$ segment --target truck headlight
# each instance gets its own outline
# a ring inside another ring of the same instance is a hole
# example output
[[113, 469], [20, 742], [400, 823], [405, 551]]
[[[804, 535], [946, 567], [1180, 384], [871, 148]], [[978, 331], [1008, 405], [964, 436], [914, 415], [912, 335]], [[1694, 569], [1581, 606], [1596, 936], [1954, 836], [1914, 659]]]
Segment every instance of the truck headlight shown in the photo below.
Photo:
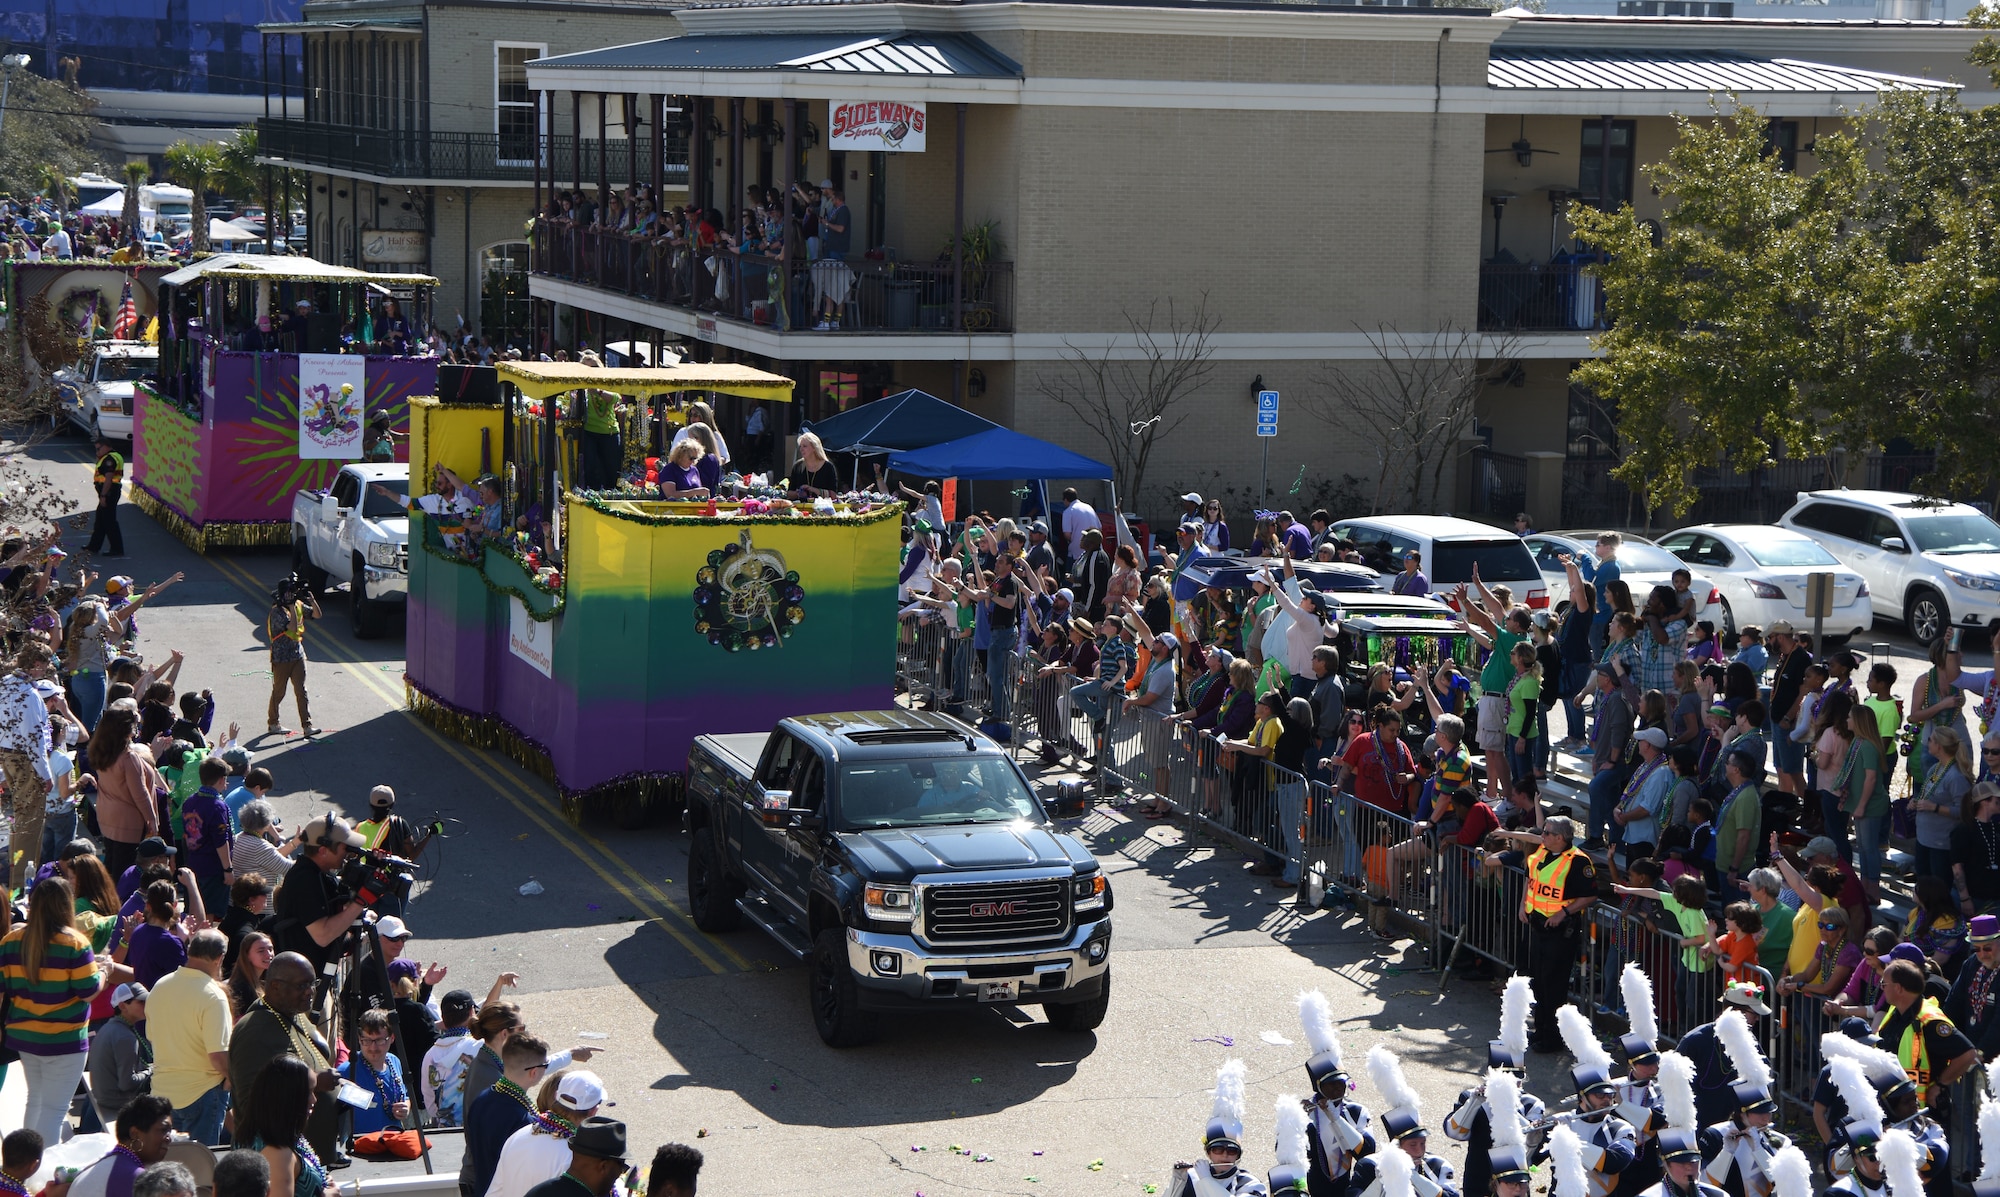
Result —
[[371, 541], [366, 546], [366, 558], [369, 565], [391, 569], [396, 563], [398, 546], [393, 543], [384, 541]]
[[1103, 908], [1108, 887], [1108, 883], [1102, 871], [1085, 876], [1076, 878], [1073, 883], [1074, 905], [1077, 910], [1093, 910]]
[[1945, 574], [1951, 581], [1959, 586], [1970, 590], [1989, 591], [2000, 591], [2000, 579], [1988, 578], [1946, 569]]
[[867, 916], [873, 919], [891, 922], [910, 922], [913, 918], [914, 908], [912, 888], [907, 886], [869, 885], [864, 888], [864, 905]]

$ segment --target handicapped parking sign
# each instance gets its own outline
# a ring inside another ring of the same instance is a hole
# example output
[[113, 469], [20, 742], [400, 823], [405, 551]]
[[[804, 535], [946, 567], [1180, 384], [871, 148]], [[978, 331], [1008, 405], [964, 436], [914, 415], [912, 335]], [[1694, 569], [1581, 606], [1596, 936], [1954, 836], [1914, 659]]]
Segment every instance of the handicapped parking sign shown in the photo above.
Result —
[[1273, 390], [1268, 390], [1257, 393], [1257, 409], [1256, 436], [1276, 436], [1280, 397], [1280, 392]]

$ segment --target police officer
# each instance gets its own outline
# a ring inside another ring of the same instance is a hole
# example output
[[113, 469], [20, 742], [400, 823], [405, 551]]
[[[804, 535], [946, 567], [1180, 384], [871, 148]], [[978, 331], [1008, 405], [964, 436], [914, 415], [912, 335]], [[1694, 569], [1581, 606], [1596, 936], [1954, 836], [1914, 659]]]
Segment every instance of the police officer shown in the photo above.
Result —
[[1730, 1197], [1772, 1197], [1774, 1185], [1771, 1166], [1774, 1155], [1791, 1141], [1771, 1128], [1777, 1108], [1768, 1085], [1748, 1081], [1733, 1088], [1738, 1108], [1729, 1120], [1702, 1129], [1699, 1139], [1705, 1179], [1718, 1185]]
[[1926, 995], [1924, 970], [1911, 961], [1894, 960], [1882, 972], [1882, 995], [1888, 1006], [1877, 1029], [1885, 1049], [1895, 1054], [1918, 1091], [1921, 1103], [1931, 1110], [1941, 1110], [1952, 1085], [1979, 1060], [1972, 1043], [1950, 1023], [1936, 998]]
[[1525, 861], [1527, 877], [1519, 918], [1529, 929], [1528, 972], [1535, 1000], [1533, 1050], [1556, 1053], [1564, 1048], [1556, 1027], [1556, 1011], [1566, 1004], [1570, 977], [1578, 955], [1587, 911], [1597, 896], [1595, 869], [1589, 857], [1573, 846], [1575, 825], [1567, 817], [1557, 816], [1544, 820], [1540, 846]]
[[1312, 1055], [1305, 1065], [1315, 1095], [1301, 1102], [1306, 1115], [1307, 1173], [1309, 1197], [1347, 1197], [1355, 1159], [1375, 1153], [1376, 1141], [1369, 1132], [1370, 1114], [1360, 1102], [1349, 1100], [1353, 1081], [1343, 1066], [1341, 1049], [1326, 996], [1316, 989], [1299, 997], [1301, 1020]]
[[1658, 1136], [1664, 1173], [1661, 1181], [1643, 1192], [1640, 1197], [1727, 1197], [1723, 1190], [1701, 1180], [1702, 1153], [1692, 1129], [1669, 1127], [1661, 1131]]

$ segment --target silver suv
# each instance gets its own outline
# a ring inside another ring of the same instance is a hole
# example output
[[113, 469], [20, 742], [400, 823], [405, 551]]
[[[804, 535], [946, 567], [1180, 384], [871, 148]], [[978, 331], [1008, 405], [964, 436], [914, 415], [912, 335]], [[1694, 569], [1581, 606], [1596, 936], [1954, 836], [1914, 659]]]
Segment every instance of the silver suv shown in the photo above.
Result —
[[1954, 625], [1991, 630], [2000, 625], [2000, 524], [1971, 505], [1899, 492], [1836, 490], [1803, 493], [1779, 523], [1814, 540], [1866, 579], [1878, 614], [1901, 619], [1912, 637], [1925, 647]]

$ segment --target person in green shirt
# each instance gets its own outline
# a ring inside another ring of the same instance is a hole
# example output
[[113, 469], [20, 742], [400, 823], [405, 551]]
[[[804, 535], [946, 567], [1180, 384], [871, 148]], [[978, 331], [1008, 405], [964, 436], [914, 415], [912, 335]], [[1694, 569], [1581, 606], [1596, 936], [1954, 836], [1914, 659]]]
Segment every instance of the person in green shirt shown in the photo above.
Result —
[[1518, 641], [1511, 646], [1508, 656], [1514, 670], [1513, 678], [1506, 686], [1508, 709], [1506, 732], [1509, 749], [1509, 762], [1513, 777], [1530, 777], [1533, 772], [1533, 753], [1541, 686], [1541, 669], [1534, 644], [1524, 641]]
[[1747, 879], [1751, 902], [1758, 908], [1764, 932], [1758, 951], [1758, 963], [1775, 979], [1788, 975], [1788, 959], [1794, 933], [1793, 922], [1795, 910], [1778, 899], [1784, 883], [1776, 869], [1761, 867], [1751, 871]]
[[1477, 643], [1491, 651], [1480, 671], [1480, 690], [1475, 723], [1477, 742], [1485, 757], [1488, 803], [1496, 806], [1511, 795], [1508, 743], [1508, 687], [1515, 673], [1511, 655], [1515, 646], [1528, 640], [1532, 624], [1527, 607], [1510, 608], [1480, 581], [1476, 562], [1471, 585], [1461, 584], [1455, 593], [1456, 604]]
[[587, 490], [608, 490], [616, 487], [623, 460], [622, 446], [616, 412], [619, 397], [614, 393], [596, 390], [581, 391], [583, 412], [582, 462], [582, 487]]
[[1703, 1009], [1703, 975], [1715, 968], [1715, 961], [1701, 951], [1702, 946], [1713, 941], [1719, 928], [1707, 915], [1708, 890], [1700, 872], [1689, 872], [1675, 878], [1670, 891], [1620, 885], [1612, 887], [1619, 895], [1655, 898], [1675, 921], [1679, 932], [1680, 968], [1673, 971], [1677, 1008], [1683, 1011]]
[[1761, 797], [1758, 784], [1762, 776], [1762, 769], [1748, 752], [1731, 751], [1727, 758], [1725, 775], [1729, 793], [1716, 819], [1716, 868], [1722, 879], [1722, 895], [1731, 901], [1743, 893], [1745, 875], [1754, 864], [1761, 825]]
[[1864, 702], [1851, 708], [1848, 715], [1848, 729], [1852, 733], [1848, 751], [1832, 789], [1845, 797], [1841, 809], [1851, 818], [1857, 851], [1857, 869], [1872, 901], [1879, 898], [1879, 885], [1889, 827], [1890, 801], [1885, 762], [1889, 759], [1881, 737], [1875, 711]]

